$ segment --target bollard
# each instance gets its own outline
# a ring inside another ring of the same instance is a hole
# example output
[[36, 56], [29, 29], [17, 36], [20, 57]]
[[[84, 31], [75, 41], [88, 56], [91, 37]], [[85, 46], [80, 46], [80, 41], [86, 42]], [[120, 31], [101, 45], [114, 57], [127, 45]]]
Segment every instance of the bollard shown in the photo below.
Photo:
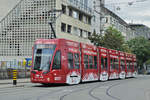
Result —
[[13, 70], [13, 85], [17, 85], [17, 70]]

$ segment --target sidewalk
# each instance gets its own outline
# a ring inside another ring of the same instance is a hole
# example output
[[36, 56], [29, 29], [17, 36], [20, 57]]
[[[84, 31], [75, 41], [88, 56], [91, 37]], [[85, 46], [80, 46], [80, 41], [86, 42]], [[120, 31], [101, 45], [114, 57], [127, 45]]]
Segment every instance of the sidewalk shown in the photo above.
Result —
[[0, 80], [0, 89], [5, 88], [19, 87], [23, 87], [25, 84], [30, 83], [30, 78], [23, 78], [21, 79], [17, 79], [17, 85], [14, 86], [13, 84], [13, 80], [12, 79]]
[[[5, 80], [0, 80], [0, 85], [7, 84], [12, 84], [13, 83], [13, 79], [7, 79]], [[30, 82], [30, 78], [20, 78], [22, 79], [17, 79], [17, 83], [29, 83]]]

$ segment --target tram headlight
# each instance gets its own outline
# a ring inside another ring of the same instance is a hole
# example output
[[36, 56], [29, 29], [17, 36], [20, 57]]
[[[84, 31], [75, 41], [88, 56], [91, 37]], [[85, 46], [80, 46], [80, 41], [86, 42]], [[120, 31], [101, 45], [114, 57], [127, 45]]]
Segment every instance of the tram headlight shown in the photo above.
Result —
[[50, 81], [50, 78], [47, 78], [47, 81]]

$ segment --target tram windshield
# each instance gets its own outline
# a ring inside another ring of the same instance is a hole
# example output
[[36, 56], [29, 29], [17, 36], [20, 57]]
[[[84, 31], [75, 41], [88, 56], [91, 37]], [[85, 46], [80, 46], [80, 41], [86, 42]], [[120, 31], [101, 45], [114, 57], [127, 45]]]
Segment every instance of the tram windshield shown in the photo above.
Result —
[[34, 65], [32, 66], [34, 66], [34, 70], [43, 71], [49, 71], [50, 70], [50, 66], [52, 59], [52, 57], [56, 47], [56, 45], [48, 44], [37, 44], [39, 45], [35, 45], [34, 48], [34, 57], [33, 61]]

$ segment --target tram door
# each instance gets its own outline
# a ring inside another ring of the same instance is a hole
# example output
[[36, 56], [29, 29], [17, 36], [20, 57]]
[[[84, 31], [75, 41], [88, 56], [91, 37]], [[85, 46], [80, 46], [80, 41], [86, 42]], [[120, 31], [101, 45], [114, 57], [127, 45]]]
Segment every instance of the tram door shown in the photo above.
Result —
[[108, 79], [108, 60], [107, 49], [102, 47], [99, 47], [99, 56], [100, 68], [100, 72], [99, 70], [100, 74], [100, 80], [103, 81], [107, 81]]
[[125, 53], [123, 52], [119, 52], [119, 67], [120, 65], [119, 70], [119, 78], [121, 79], [125, 79], [126, 74], [125, 69]]
[[81, 45], [82, 51], [81, 49], [82, 54], [81, 59], [82, 59], [81, 63], [82, 61], [82, 81], [84, 82], [91, 81], [95, 81], [99, 79], [98, 66], [98, 61], [97, 48], [94, 46], [89, 45], [85, 44], [83, 44]]
[[80, 56], [79, 43], [75, 42], [68, 41], [67, 43], [68, 43], [66, 47], [65, 46], [66, 50], [65, 52], [67, 60], [67, 64], [64, 66], [67, 66], [66, 70], [67, 72], [66, 79], [66, 83], [69, 84], [79, 84], [81, 79], [81, 75], [80, 70], [81, 66], [80, 68]]
[[109, 79], [118, 79], [119, 77], [119, 73], [118, 75], [119, 71], [119, 62], [118, 51], [114, 50], [109, 50], [109, 63], [110, 61], [109, 66]]

